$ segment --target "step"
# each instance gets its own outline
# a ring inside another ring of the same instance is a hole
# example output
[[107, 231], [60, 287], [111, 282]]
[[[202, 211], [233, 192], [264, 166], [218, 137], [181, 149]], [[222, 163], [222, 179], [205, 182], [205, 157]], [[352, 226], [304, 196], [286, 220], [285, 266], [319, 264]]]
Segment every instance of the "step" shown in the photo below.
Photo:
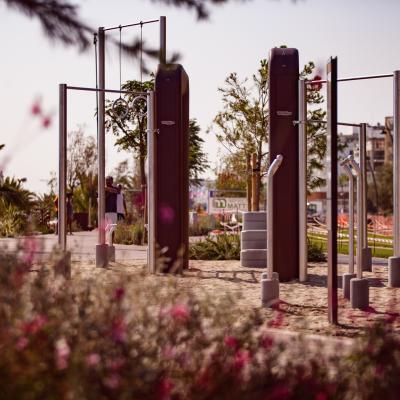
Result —
[[241, 233], [241, 241], [260, 241], [264, 240], [266, 243], [266, 231], [265, 229], [261, 229], [259, 230], [242, 230]]
[[245, 250], [241, 250], [240, 256], [240, 260], [241, 266], [246, 267], [250, 267], [265, 268], [266, 266], [266, 250], [264, 249], [247, 249]]
[[266, 212], [264, 211], [257, 211], [255, 212], [242, 212], [242, 215], [243, 221], [266, 221]]
[[254, 230], [266, 230], [266, 221], [248, 221], [244, 220], [243, 223], [243, 230], [247, 231]]

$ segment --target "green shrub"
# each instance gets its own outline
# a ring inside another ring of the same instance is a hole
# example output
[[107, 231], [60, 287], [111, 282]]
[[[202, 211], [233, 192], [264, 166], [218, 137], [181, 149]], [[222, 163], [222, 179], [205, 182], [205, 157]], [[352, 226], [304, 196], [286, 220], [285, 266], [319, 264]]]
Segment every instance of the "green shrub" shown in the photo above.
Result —
[[308, 252], [308, 261], [311, 262], [325, 262], [327, 259], [326, 254], [322, 245], [322, 244], [317, 243], [310, 240], [309, 239], [307, 244]]
[[225, 233], [217, 235], [214, 237], [208, 237], [190, 245], [189, 254], [190, 259], [199, 260], [240, 260], [240, 236], [237, 234], [227, 234]]
[[143, 245], [147, 240], [146, 231], [142, 220], [138, 220], [133, 224], [127, 224], [123, 222], [118, 223], [115, 232], [114, 239], [114, 243], [119, 244], [131, 245], [132, 244], [139, 245]]

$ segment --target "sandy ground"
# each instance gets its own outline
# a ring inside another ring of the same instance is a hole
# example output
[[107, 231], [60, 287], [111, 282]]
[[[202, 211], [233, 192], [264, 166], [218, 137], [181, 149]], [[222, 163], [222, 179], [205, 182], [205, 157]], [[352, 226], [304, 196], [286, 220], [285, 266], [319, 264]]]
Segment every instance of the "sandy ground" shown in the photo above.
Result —
[[[182, 276], [175, 277], [177, 283], [183, 290], [192, 291], [200, 295], [206, 293], [216, 296], [223, 296], [227, 293], [231, 293], [236, 300], [236, 305], [245, 312], [255, 308], [260, 309], [267, 319], [279, 321], [279, 328], [287, 329], [292, 331], [313, 334], [320, 334], [347, 337], [355, 337], [361, 334], [372, 324], [379, 319], [389, 318], [394, 313], [400, 313], [400, 288], [387, 288], [387, 268], [383, 266], [374, 266], [372, 272], [364, 273], [370, 284], [370, 307], [367, 311], [355, 310], [351, 308], [349, 302], [343, 298], [342, 291], [339, 287], [339, 325], [329, 325], [327, 313], [327, 290], [326, 286], [327, 276], [327, 264], [309, 264], [309, 280], [306, 284], [295, 281], [280, 284], [280, 302], [276, 309], [261, 307], [260, 294], [261, 290], [260, 285], [261, 269], [241, 268], [238, 261], [191, 261], [189, 269], [184, 272]], [[146, 266], [143, 261], [112, 263], [108, 269], [96, 269], [93, 263], [73, 263], [73, 278], [81, 274], [89, 276], [100, 275], [105, 278], [122, 274], [140, 274]], [[159, 274], [146, 277], [160, 281], [168, 278]], [[393, 323], [395, 328], [400, 334], [400, 318]], [[339, 265], [339, 275], [347, 271], [346, 265]]]

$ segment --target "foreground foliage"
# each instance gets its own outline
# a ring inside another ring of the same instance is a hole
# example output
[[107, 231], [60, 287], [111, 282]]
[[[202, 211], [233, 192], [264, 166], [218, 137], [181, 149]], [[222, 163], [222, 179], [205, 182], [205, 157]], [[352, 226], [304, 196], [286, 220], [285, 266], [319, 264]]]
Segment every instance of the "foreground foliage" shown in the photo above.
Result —
[[16, 255], [5, 252], [0, 253], [0, 388], [1, 399], [269, 399], [396, 399], [400, 390], [400, 339], [390, 331], [391, 322], [399, 316], [394, 315], [383, 324], [373, 327], [367, 336], [351, 349], [343, 352], [343, 346], [330, 345], [330, 353], [322, 346], [307, 347], [306, 342], [280, 342], [270, 335], [269, 326], [278, 327], [284, 316], [277, 311], [273, 319], [265, 321], [258, 309], [243, 313], [235, 306], [234, 298], [226, 297], [220, 300], [181, 291], [174, 279], [161, 276], [153, 277], [143, 274], [132, 279], [125, 275], [122, 279], [111, 273], [105, 281], [105, 271], [89, 277], [75, 275], [72, 281], [53, 276], [52, 266], [32, 265], [36, 243], [29, 239], [22, 243]]

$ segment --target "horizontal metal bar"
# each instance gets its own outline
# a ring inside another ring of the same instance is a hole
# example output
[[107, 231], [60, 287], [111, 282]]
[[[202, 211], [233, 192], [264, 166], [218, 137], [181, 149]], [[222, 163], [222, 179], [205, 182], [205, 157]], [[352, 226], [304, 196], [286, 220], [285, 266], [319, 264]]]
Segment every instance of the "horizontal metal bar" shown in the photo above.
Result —
[[135, 26], [139, 26], [154, 23], [159, 22], [158, 18], [157, 20], [141, 21], [139, 23], [135, 23], [131, 24], [107, 28], [104, 29], [104, 31], [109, 31], [113, 30], [126, 28]]
[[145, 92], [141, 92], [127, 91], [121, 90], [105, 89], [93, 88], [83, 87], [71, 86], [67, 86], [67, 89], [74, 90], [83, 91], [102, 92], [115, 93], [122, 94], [126, 94], [143, 95], [147, 95], [147, 93]]
[[[340, 82], [354, 81], [363, 80], [375, 79], [384, 78], [388, 78], [393, 77], [393, 74], [384, 74], [380, 75], [373, 75], [367, 76], [351, 77], [338, 79], [337, 81]], [[308, 85], [317, 84], [323, 84], [327, 83], [327, 80], [316, 80], [312, 81], [308, 81], [304, 82]]]
[[[359, 124], [352, 123], [338, 122], [337, 125], [343, 126], [347, 126], [358, 127], [361, 125]], [[309, 123], [316, 123], [327, 124], [327, 121], [321, 120], [308, 120], [305, 122]], [[294, 121], [294, 123], [299, 124], [299, 123], [303, 124], [304, 122], [305, 121]]]

